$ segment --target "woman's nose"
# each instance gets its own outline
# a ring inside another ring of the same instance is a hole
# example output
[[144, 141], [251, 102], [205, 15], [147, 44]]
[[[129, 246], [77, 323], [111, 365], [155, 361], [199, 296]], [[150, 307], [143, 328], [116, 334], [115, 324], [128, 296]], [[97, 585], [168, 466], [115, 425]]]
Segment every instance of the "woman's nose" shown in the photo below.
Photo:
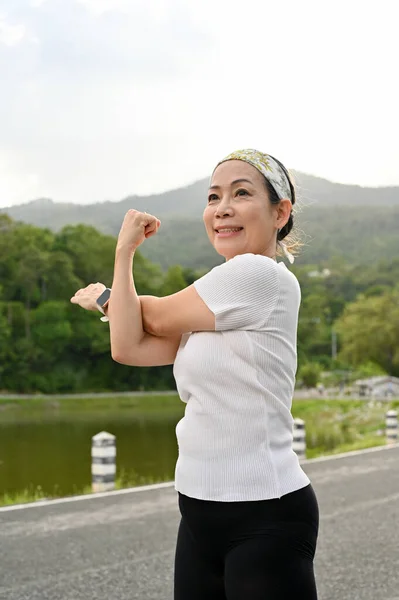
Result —
[[216, 216], [228, 216], [232, 214], [232, 208], [230, 204], [225, 202], [226, 203], [220, 203], [216, 210]]

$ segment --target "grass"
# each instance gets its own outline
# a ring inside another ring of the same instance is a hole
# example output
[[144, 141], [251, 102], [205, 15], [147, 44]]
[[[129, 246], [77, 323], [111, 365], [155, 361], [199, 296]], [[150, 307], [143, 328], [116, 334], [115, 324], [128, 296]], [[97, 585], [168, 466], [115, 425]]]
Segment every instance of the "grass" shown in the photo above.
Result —
[[64, 396], [47, 397], [41, 396], [30, 398], [20, 398], [16, 397], [6, 398], [0, 398], [0, 409], [16, 410], [27, 409], [31, 410], [56, 409], [69, 412], [71, 410], [89, 410], [87, 411], [110, 409], [130, 409], [132, 408], [150, 410], [168, 407], [176, 405], [180, 400], [177, 393], [159, 394], [155, 393], [150, 395], [120, 395], [98, 396], [86, 397]]
[[[307, 455], [309, 459], [321, 456], [348, 452], [386, 444], [385, 433], [385, 412], [392, 408], [399, 409], [399, 401], [387, 402], [372, 402], [343, 399], [314, 399], [294, 401], [292, 412], [293, 416], [303, 419], [306, 425]], [[63, 398], [57, 401], [44, 398], [29, 400], [0, 400], [0, 408], [3, 416], [15, 419], [23, 418], [27, 415], [48, 413], [54, 417], [54, 410], [58, 415], [74, 413], [81, 416], [98, 411], [109, 411], [121, 413], [126, 410], [150, 418], [159, 418], [183, 408], [177, 394], [166, 396], [128, 396], [112, 398]], [[116, 482], [116, 489], [138, 486], [173, 480], [173, 475], [166, 474], [158, 478], [141, 476], [134, 472], [128, 472], [120, 470]], [[15, 494], [5, 494], [0, 497], [0, 506], [34, 501], [49, 497], [40, 487], [23, 490]], [[87, 485], [84, 489], [75, 490], [75, 494], [91, 494], [91, 486]], [[51, 497], [60, 497], [59, 491], [55, 488]]]
[[80, 398], [67, 396], [54, 398], [41, 397], [28, 399], [24, 398], [0, 399], [0, 412], [2, 420], [11, 420], [28, 418], [38, 415], [42, 418], [66, 415], [73, 413], [74, 417], [84, 417], [89, 413], [91, 417], [96, 413], [122, 413], [126, 411], [133, 412], [138, 415], [146, 415], [150, 416], [163, 415], [168, 411], [174, 412], [184, 407], [177, 393], [164, 395], [154, 393], [154, 395], [142, 396], [115, 396], [110, 395], [106, 397], [86, 397]]
[[25, 503], [38, 501], [46, 498], [45, 494], [44, 494], [42, 489], [39, 485], [36, 489], [28, 488], [15, 493], [6, 493], [0, 496], [0, 506], [5, 506]]
[[[0, 506], [6, 506], [33, 502], [41, 500], [45, 500], [65, 497], [57, 491], [56, 486], [51, 494], [45, 493], [40, 485], [34, 488], [30, 487], [15, 493], [6, 493], [0, 496]], [[115, 481], [115, 490], [159, 483], [173, 480], [173, 475], [166, 474], [160, 477], [142, 476], [133, 471], [129, 472], [121, 470]], [[93, 492], [90, 484], [80, 489], [76, 489], [74, 495], [88, 495]]]
[[304, 420], [306, 426], [307, 458], [313, 458], [324, 455], [346, 452], [385, 444], [385, 413], [392, 407], [387, 403], [362, 401], [356, 400], [342, 400], [320, 399], [318, 400], [298, 401], [294, 403], [292, 412], [294, 417], [298, 417]]
[[316, 448], [311, 448], [307, 449], [307, 459], [318, 458], [316, 457], [323, 456], [332, 455], [350, 452], [358, 450], [361, 450], [379, 446], [385, 446], [386, 442], [385, 437], [381, 436], [372, 436], [360, 439], [353, 442], [341, 444], [333, 449], [328, 451], [320, 452], [320, 450]]

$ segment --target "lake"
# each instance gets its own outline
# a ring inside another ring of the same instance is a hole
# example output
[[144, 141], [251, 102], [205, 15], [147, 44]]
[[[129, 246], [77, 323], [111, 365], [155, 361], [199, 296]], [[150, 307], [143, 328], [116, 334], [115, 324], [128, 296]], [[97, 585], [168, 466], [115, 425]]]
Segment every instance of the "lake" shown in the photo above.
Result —
[[[61, 496], [91, 491], [91, 438], [101, 431], [107, 431], [116, 436], [117, 458], [117, 477], [123, 487], [165, 480], [173, 480], [178, 451], [175, 430], [176, 425], [183, 416], [185, 405], [174, 392], [162, 394], [154, 392], [145, 396], [140, 394], [89, 397], [14, 399], [0, 398], [0, 498], [5, 494], [16, 495], [25, 491], [33, 491], [40, 485], [45, 496]], [[381, 403], [344, 399], [320, 399], [294, 401], [293, 415], [305, 420], [307, 436], [307, 457], [311, 458], [328, 453], [356, 450], [386, 443], [384, 432], [386, 410], [399, 408], [399, 402]]]
[[119, 403], [110, 398], [107, 402], [93, 402], [93, 408], [87, 400], [79, 407], [77, 402], [71, 402], [69, 406], [64, 403], [50, 402], [28, 406], [27, 400], [22, 407], [16, 404], [0, 405], [0, 494], [21, 492], [26, 489], [41, 486], [45, 495], [66, 495], [80, 492], [91, 483], [91, 437], [101, 431], [108, 431], [116, 436], [117, 452], [117, 476], [124, 472], [127, 480], [158, 479], [173, 480], [175, 464], [177, 459], [177, 444], [175, 434], [175, 426], [184, 413], [184, 404], [177, 398], [169, 398], [162, 409], [147, 400], [148, 410], [127, 399]]

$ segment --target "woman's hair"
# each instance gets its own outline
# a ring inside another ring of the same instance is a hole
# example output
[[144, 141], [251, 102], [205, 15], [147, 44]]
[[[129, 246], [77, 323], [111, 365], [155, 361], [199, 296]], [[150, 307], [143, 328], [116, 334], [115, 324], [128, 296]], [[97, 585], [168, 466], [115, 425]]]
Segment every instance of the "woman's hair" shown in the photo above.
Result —
[[[294, 209], [292, 207], [290, 216], [284, 227], [278, 232], [277, 237], [278, 242], [286, 239], [285, 243], [289, 251], [293, 254], [298, 254], [298, 252], [302, 246], [302, 244], [297, 233], [292, 231], [294, 226]], [[291, 202], [293, 207], [294, 207], [296, 200], [296, 195], [295, 186], [291, 175], [282, 163], [275, 158], [272, 157], [278, 164], [284, 172], [289, 183], [291, 195]], [[280, 200], [273, 186], [265, 176], [263, 176], [270, 201], [273, 204], [279, 204]], [[278, 255], [284, 254], [283, 253], [278, 245]]]

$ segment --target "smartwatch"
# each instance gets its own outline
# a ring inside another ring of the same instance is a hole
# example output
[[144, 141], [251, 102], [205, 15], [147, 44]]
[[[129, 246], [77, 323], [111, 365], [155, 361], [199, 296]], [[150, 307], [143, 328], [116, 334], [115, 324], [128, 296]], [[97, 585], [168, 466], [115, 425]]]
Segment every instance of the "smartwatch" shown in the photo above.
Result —
[[99, 311], [105, 316], [100, 319], [103, 321], [107, 321], [109, 320], [107, 316], [105, 314], [105, 310], [104, 310], [107, 306], [109, 302], [111, 292], [111, 288], [106, 288], [98, 298], [97, 297], [96, 303]]

